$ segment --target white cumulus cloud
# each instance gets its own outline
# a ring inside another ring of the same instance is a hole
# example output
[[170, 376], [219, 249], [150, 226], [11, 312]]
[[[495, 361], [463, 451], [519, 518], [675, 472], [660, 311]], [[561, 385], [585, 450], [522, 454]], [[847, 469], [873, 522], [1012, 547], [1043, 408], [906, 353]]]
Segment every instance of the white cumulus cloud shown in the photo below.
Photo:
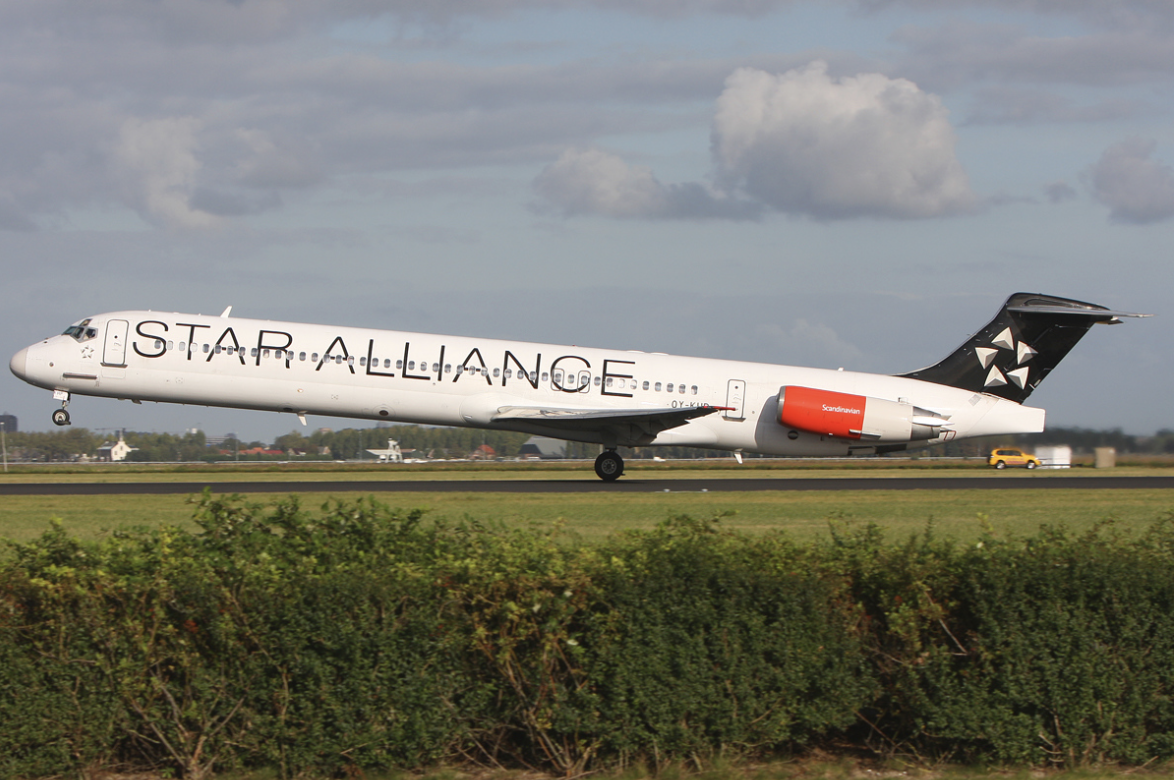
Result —
[[720, 197], [701, 184], [691, 183], [666, 185], [659, 181], [648, 166], [631, 166], [619, 156], [597, 149], [567, 150], [533, 181], [536, 191], [566, 215], [596, 214], [620, 218], [715, 218], [754, 219], [760, 210], [757, 204]]
[[757, 218], [767, 210], [827, 220], [867, 217], [911, 219], [957, 215], [976, 211], [977, 201], [954, 150], [955, 136], [946, 110], [937, 97], [923, 92], [912, 82], [873, 73], [840, 79], [831, 78], [823, 61], [777, 75], [742, 67], [728, 77], [718, 102], [712, 128], [714, 183], [663, 184], [648, 167], [630, 165], [617, 155], [597, 150], [568, 150], [533, 182], [538, 193], [567, 215], [594, 214], [627, 218]]
[[828, 74], [826, 63], [818, 62], [777, 75], [745, 67], [736, 71], [728, 78], [718, 104], [713, 127], [713, 148], [719, 181], [781, 212], [806, 215], [821, 219], [864, 217], [919, 218], [969, 213], [977, 206], [966, 175], [955, 154], [955, 135], [945, 108], [937, 97], [923, 92], [912, 82], [871, 73], [833, 80]]
[[199, 120], [191, 117], [170, 117], [150, 120], [131, 118], [123, 122], [112, 158], [115, 171], [121, 180], [128, 205], [136, 209], [142, 217], [153, 224], [169, 227], [191, 228], [209, 226], [217, 220], [213, 215], [193, 207], [191, 201], [197, 185], [197, 174], [201, 166], [197, 158]]
[[1114, 145], [1106, 150], [1098, 161], [1087, 172], [1085, 178], [1098, 201], [1110, 208], [1110, 219], [1115, 222], [1133, 224], [1146, 224], [1161, 221], [1174, 216], [1174, 169], [1151, 158], [1157, 145], [1153, 140], [1131, 139]]

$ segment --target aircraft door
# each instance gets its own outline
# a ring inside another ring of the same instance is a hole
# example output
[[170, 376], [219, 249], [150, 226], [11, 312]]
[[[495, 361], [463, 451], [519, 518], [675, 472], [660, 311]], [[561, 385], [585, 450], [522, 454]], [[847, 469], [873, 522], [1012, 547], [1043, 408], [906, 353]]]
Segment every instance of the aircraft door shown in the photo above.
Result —
[[126, 344], [129, 325], [127, 320], [116, 319], [106, 322], [105, 339], [102, 362], [104, 366], [126, 367]]
[[731, 379], [728, 383], [726, 406], [731, 408], [723, 412], [723, 418], [731, 420], [740, 420], [744, 419], [744, 413], [743, 409], [744, 405], [746, 384], [744, 380]]

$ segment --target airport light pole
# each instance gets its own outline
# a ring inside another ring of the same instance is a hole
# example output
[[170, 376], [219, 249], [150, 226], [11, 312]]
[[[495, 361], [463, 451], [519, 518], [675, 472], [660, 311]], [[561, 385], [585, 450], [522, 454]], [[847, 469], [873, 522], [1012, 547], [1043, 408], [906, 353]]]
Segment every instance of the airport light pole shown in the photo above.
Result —
[[0, 448], [3, 452], [3, 467], [4, 473], [8, 473], [8, 466], [6, 444], [6, 421], [0, 421]]

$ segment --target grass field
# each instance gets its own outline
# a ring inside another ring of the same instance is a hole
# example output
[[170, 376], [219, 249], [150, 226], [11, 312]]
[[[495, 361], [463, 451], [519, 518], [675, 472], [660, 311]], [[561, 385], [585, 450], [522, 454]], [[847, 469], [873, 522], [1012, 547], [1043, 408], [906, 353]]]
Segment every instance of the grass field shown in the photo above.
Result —
[[[1019, 490], [758, 492], [579, 493], [377, 492], [370, 495], [394, 508], [426, 508], [431, 518], [457, 520], [468, 517], [481, 521], [547, 527], [560, 520], [570, 537], [590, 541], [626, 529], [650, 528], [670, 515], [685, 514], [701, 519], [723, 515], [722, 526], [753, 533], [782, 531], [802, 540], [827, 537], [830, 519], [851, 523], [875, 522], [885, 528], [892, 541], [923, 531], [932, 520], [936, 534], [965, 541], [981, 534], [980, 514], [999, 534], [1022, 536], [1035, 533], [1043, 524], [1061, 524], [1078, 531], [1110, 518], [1124, 529], [1142, 529], [1174, 511], [1174, 490]], [[595, 479], [584, 463], [569, 472], [565, 464], [560, 468], [490, 470], [475, 466], [424, 471], [382, 468], [293, 471], [214, 467], [192, 470], [138, 469], [124, 472], [107, 468], [63, 474], [9, 474], [5, 481], [192, 481], [195, 496], [201, 481], [272, 480], [273, 494], [251, 494], [249, 503], [270, 503], [290, 494], [279, 483], [292, 480], [461, 479]], [[66, 529], [82, 538], [95, 538], [112, 529], [125, 526], [169, 524], [191, 526], [191, 496], [129, 496], [5, 496], [0, 504], [0, 537], [23, 542], [44, 532], [51, 517], [61, 519]], [[787, 469], [634, 469], [628, 477], [809, 477], [862, 476], [859, 469], [833, 469], [821, 464], [821, 468]], [[918, 476], [991, 476], [989, 469], [936, 468], [918, 471]], [[333, 498], [316, 492], [302, 497], [303, 506], [312, 510]], [[868, 469], [868, 475], [881, 480], [910, 474], [900, 469]], [[1161, 470], [1132, 467], [1113, 470], [1113, 475], [1165, 473]], [[1029, 478], [1063, 479], [1066, 474], [1091, 473], [1089, 469], [1033, 475]], [[1028, 473], [999, 474], [1000, 479], [1028, 479]], [[350, 493], [337, 498], [352, 501], [364, 494]]]

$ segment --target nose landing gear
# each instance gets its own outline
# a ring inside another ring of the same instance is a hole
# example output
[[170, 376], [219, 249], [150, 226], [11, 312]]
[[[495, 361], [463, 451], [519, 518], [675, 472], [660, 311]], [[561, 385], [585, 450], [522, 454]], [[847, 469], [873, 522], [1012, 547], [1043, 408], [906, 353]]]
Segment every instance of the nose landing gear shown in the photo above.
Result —
[[54, 391], [54, 398], [62, 401], [62, 407], [52, 413], [52, 420], [56, 426], [65, 426], [71, 424], [70, 416], [66, 408], [69, 404], [70, 396], [68, 392], [58, 391]]
[[612, 482], [619, 478], [623, 472], [623, 460], [615, 450], [606, 450], [597, 457], [594, 466], [597, 476], [605, 482]]

